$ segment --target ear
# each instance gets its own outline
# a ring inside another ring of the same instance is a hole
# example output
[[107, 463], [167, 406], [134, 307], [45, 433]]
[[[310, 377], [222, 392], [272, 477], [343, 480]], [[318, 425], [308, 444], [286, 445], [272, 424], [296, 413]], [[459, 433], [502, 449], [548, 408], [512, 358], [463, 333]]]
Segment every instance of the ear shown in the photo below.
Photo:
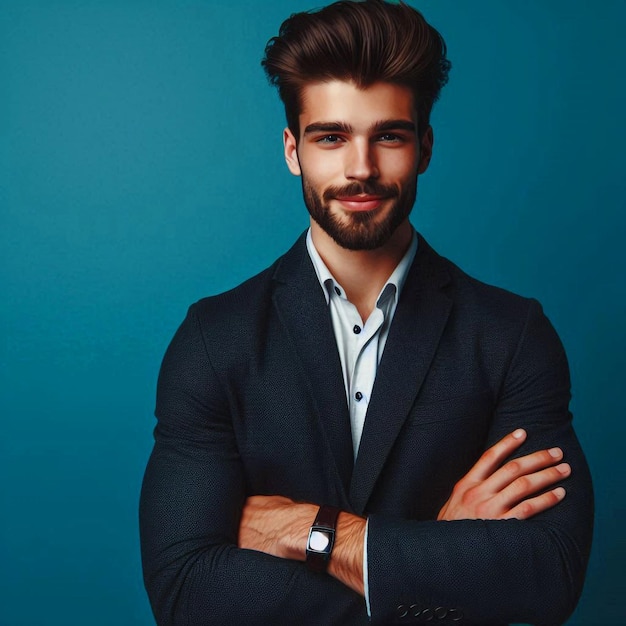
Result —
[[295, 137], [289, 128], [285, 128], [283, 132], [284, 152], [285, 158], [289, 171], [296, 176], [301, 176], [301, 171], [297, 151], [297, 143]]
[[420, 146], [420, 156], [418, 169], [418, 173], [421, 174], [425, 172], [429, 165], [432, 155], [434, 139], [432, 127], [429, 125], [421, 139]]

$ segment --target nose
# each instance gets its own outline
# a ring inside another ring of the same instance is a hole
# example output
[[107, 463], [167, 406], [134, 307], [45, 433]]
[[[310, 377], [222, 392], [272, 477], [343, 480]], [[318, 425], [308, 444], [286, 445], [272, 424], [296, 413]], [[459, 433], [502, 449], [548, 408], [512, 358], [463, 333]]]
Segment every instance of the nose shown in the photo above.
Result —
[[369, 142], [363, 138], [363, 140], [353, 140], [346, 154], [345, 175], [347, 179], [359, 180], [363, 181], [379, 177], [379, 173], [376, 162], [374, 151]]

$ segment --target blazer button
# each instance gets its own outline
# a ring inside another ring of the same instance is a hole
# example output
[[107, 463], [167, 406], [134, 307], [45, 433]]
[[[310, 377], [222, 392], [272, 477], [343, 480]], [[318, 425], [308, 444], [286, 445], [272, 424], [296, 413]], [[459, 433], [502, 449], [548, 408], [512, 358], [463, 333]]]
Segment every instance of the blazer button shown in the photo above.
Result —
[[429, 622], [433, 620], [434, 616], [434, 614], [433, 609], [429, 608], [427, 608], [423, 610], [419, 616], [418, 621], [421, 622]]
[[397, 615], [399, 619], [401, 619], [407, 617], [408, 613], [408, 608], [406, 605], [402, 604], [397, 607]]
[[448, 617], [453, 621], [461, 621], [463, 617], [463, 614], [461, 610], [455, 608], [451, 608], [448, 612]]
[[445, 619], [448, 614], [448, 610], [444, 607], [437, 607], [434, 612], [435, 617], [438, 619]]

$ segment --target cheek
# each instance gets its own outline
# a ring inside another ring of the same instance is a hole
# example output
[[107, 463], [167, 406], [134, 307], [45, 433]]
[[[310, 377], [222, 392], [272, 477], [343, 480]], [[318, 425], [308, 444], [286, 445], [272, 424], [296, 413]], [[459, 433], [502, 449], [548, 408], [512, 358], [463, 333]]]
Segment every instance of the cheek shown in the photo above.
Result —
[[302, 174], [313, 187], [324, 187], [336, 183], [338, 179], [341, 179], [343, 171], [340, 160], [336, 154], [331, 151], [322, 155], [315, 155], [315, 158], [302, 156], [300, 163]]
[[384, 170], [384, 174], [387, 178], [405, 182], [412, 180], [417, 175], [419, 164], [419, 156], [413, 148], [408, 148], [405, 150], [393, 150], [381, 155], [382, 161], [379, 161], [379, 169]]

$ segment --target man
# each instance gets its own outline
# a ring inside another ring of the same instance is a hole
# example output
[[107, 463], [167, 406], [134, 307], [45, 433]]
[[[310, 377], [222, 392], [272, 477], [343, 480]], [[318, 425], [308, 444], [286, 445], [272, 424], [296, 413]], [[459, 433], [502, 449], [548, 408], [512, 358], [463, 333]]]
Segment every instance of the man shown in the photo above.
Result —
[[573, 610], [581, 590], [590, 547], [592, 500], [588, 469], [570, 423], [568, 370], [561, 343], [537, 303], [477, 282], [436, 254], [407, 220], [415, 200], [418, 176], [427, 170], [434, 140], [428, 117], [449, 70], [443, 39], [409, 6], [374, 1], [338, 2], [317, 12], [293, 15], [267, 45], [264, 66], [286, 106], [285, 156], [290, 172], [302, 178], [304, 198], [311, 217], [311, 229], [272, 267], [232, 291], [194, 304], [166, 353], [159, 378], [155, 445], [145, 476], [141, 507], [142, 550], [146, 585], [158, 624], [381, 624], [432, 621], [443, 624], [562, 623]]

